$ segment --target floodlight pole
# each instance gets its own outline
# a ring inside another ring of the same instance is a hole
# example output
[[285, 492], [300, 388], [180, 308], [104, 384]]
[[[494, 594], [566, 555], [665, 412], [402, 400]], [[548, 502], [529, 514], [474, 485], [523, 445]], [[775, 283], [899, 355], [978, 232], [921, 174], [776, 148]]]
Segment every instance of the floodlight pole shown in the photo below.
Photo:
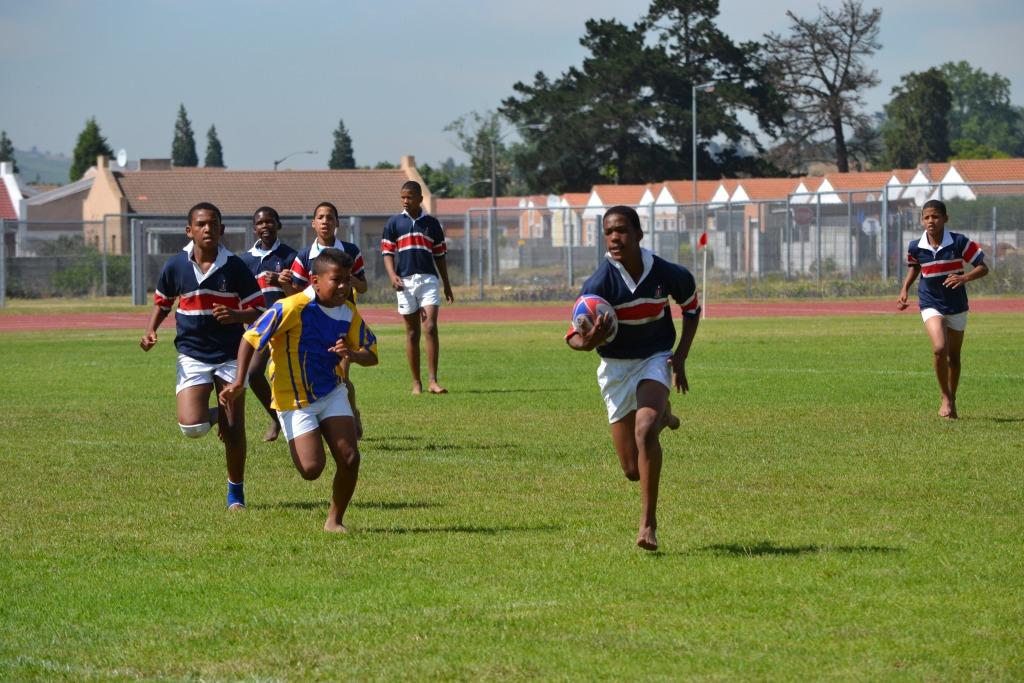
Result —
[[274, 171], [278, 170], [278, 166], [283, 162], [289, 158], [296, 155], [301, 154], [309, 154], [314, 155], [318, 152], [314, 150], [300, 150], [288, 154], [278, 160], [273, 161], [273, 169]]

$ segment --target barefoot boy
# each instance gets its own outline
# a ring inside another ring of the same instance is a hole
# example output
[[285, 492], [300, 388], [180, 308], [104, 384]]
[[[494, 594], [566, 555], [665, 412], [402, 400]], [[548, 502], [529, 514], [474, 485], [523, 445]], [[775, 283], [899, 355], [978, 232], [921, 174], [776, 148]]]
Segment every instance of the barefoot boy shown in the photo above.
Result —
[[[672, 415], [668, 399], [671, 387], [682, 393], [688, 392], [685, 362], [698, 327], [700, 310], [694, 277], [687, 269], [662, 259], [639, 246], [643, 235], [637, 211], [625, 206], [614, 206], [604, 216], [603, 227], [607, 253], [597, 270], [583, 285], [581, 293], [601, 296], [615, 308], [618, 321], [618, 331], [613, 341], [605, 343], [610, 331], [609, 321], [603, 316], [583, 335], [571, 329], [565, 338], [570, 348], [582, 351], [596, 350], [602, 359], [597, 372], [598, 380], [607, 409], [613, 443], [626, 479], [640, 482], [642, 508], [636, 545], [650, 551], [658, 548], [656, 509], [662, 460], [659, 434], [664, 427], [678, 429], [679, 419]], [[680, 305], [683, 318], [682, 335], [673, 354], [672, 349], [676, 334], [668, 302], [669, 294]]]
[[443, 285], [444, 298], [450, 304], [454, 302], [446, 265], [446, 246], [442, 225], [422, 209], [422, 189], [416, 181], [408, 181], [402, 185], [400, 194], [403, 212], [390, 218], [385, 226], [381, 245], [385, 269], [397, 296], [399, 313], [404, 317], [406, 332], [406, 353], [413, 380], [412, 394], [421, 394], [420, 347], [421, 326], [425, 333], [429, 376], [428, 391], [433, 394], [448, 393], [438, 382], [439, 343], [437, 325], [440, 302], [439, 284]]
[[[901, 311], [908, 307], [909, 288], [917, 277], [921, 276], [918, 290], [919, 308], [933, 348], [933, 364], [940, 390], [939, 417], [957, 420], [956, 395], [961, 369], [961, 350], [967, 322], [968, 303], [965, 283], [983, 277], [989, 272], [980, 246], [965, 236], [945, 229], [948, 217], [944, 202], [932, 199], [922, 206], [922, 222], [925, 229], [920, 239], [909, 242], [907, 258], [908, 271], [897, 300], [897, 306]], [[972, 269], [965, 274], [964, 264], [972, 264]]]
[[220, 244], [224, 230], [219, 209], [211, 203], [196, 204], [189, 212], [185, 233], [191, 240], [184, 250], [167, 261], [159, 278], [154, 296], [155, 304], [149, 325], [140, 342], [141, 349], [148, 352], [158, 342], [157, 329], [172, 309], [175, 298], [180, 297], [176, 313], [177, 385], [176, 392], [177, 414], [180, 430], [190, 438], [201, 438], [216, 422], [225, 447], [228, 475], [227, 506], [232, 510], [244, 508], [244, 471], [246, 455], [244, 408], [229, 416], [209, 408], [210, 394], [215, 385], [219, 388], [231, 382], [244, 381], [245, 374], [237, 372], [235, 355], [246, 324], [256, 319], [264, 306], [263, 296], [255, 278], [241, 260]]
[[[255, 352], [269, 346], [275, 369], [272, 386], [273, 405], [276, 409], [296, 467], [304, 479], [316, 480], [327, 464], [322, 440], [326, 440], [338, 468], [333, 480], [331, 502], [324, 530], [334, 532], [346, 532], [343, 519], [357, 482], [360, 458], [352, 409], [349, 403], [341, 361], [346, 360], [365, 366], [377, 365], [376, 338], [362, 320], [350, 296], [353, 261], [349, 254], [334, 248], [324, 248], [312, 265], [311, 286], [302, 292], [274, 303], [246, 332], [237, 350], [239, 377], [243, 377]], [[220, 391], [220, 403], [230, 415], [242, 407], [244, 384], [237, 380]]]

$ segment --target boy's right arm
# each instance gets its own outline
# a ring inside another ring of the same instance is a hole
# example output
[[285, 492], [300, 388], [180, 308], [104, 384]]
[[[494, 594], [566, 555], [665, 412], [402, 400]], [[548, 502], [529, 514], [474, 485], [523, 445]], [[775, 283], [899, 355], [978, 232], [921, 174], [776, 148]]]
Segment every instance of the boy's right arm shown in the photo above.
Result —
[[601, 345], [605, 342], [611, 331], [611, 326], [607, 314], [602, 314], [598, 316], [595, 324], [588, 330], [582, 332], [572, 331], [570, 335], [566, 337], [566, 342], [568, 346], [574, 350], [581, 351], [590, 351]]
[[389, 254], [385, 254], [383, 258], [386, 272], [393, 288], [397, 291], [401, 291], [404, 287], [401, 279], [395, 271], [394, 262], [394, 257]]
[[902, 311], [908, 307], [908, 303], [909, 289], [920, 273], [920, 265], [909, 265], [907, 274], [902, 285], [900, 293], [897, 300], [897, 308]]
[[143, 351], [148, 351], [155, 346], [158, 340], [157, 329], [170, 312], [158, 306], [154, 307], [149, 324], [145, 332], [140, 341], [140, 346]]

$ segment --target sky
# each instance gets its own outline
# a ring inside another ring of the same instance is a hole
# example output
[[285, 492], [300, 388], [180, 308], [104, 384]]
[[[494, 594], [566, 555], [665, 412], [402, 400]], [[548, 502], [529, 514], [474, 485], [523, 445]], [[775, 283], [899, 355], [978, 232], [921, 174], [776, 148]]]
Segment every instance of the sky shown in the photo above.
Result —
[[[112, 149], [126, 149], [129, 159], [169, 156], [179, 103], [187, 107], [202, 162], [209, 126], [215, 124], [229, 169], [271, 169], [275, 160], [307, 149], [281, 163], [281, 168], [326, 168], [339, 119], [352, 135], [356, 162], [362, 166], [411, 154], [421, 163], [436, 164], [450, 157], [465, 160], [445, 126], [465, 113], [497, 109], [517, 81], [530, 82], [539, 70], [553, 77], [581, 62], [585, 52], [578, 42], [588, 18], [615, 18], [631, 24], [645, 12], [650, 0], [293, 0], [5, 0], [0, 3], [0, 124], [18, 149], [36, 148], [70, 155], [87, 118], [95, 116]], [[881, 49], [868, 63], [881, 77], [881, 85], [866, 93], [867, 111], [879, 111], [902, 74], [960, 60], [1011, 79], [1013, 104], [1024, 105], [1024, 3], [1019, 0], [867, 0], [866, 7], [882, 6]], [[759, 39], [765, 32], [787, 32], [786, 9], [806, 18], [818, 15], [817, 0], [721, 0], [718, 26], [736, 42]], [[840, 0], [821, 0], [826, 7], [837, 7]]]

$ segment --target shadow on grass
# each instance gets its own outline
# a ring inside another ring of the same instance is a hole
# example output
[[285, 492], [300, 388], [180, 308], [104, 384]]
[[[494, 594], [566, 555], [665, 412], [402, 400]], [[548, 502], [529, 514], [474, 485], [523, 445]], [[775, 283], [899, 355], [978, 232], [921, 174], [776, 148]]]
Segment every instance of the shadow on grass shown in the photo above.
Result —
[[[440, 507], [441, 503], [436, 503], [416, 501], [353, 501], [350, 506], [355, 508], [385, 510], [422, 509]], [[248, 506], [252, 509], [279, 509], [312, 510], [322, 509], [326, 510], [329, 506], [329, 501], [287, 501], [264, 505], [257, 504]]]
[[551, 393], [563, 391], [561, 389], [553, 388], [531, 388], [527, 389], [521, 388], [496, 388], [494, 389], [465, 389], [459, 390], [459, 394], [499, 394], [512, 393], [516, 394], [533, 393]]
[[491, 535], [513, 532], [548, 532], [561, 531], [562, 527], [556, 525], [492, 526], [457, 525], [445, 525], [432, 527], [404, 527], [400, 526], [392, 527], [358, 528], [357, 531], [365, 533], [390, 534], [404, 535], [409, 534], [460, 533], [470, 534]]
[[383, 442], [372, 445], [372, 449], [387, 452], [409, 452], [424, 451], [428, 452], [441, 451], [472, 451], [501, 450], [505, 451], [516, 448], [513, 444], [492, 444], [438, 443], [421, 443], [395, 444]]
[[763, 541], [756, 543], [714, 544], [695, 549], [699, 552], [710, 552], [717, 555], [730, 556], [787, 556], [811, 554], [846, 553], [894, 553], [903, 552], [902, 548], [883, 546], [839, 546], [812, 544], [800, 545], [777, 545], [769, 541]]
[[997, 424], [1016, 423], [1024, 422], [1024, 417], [993, 417], [973, 418], [969, 417], [968, 420], [973, 420], [993, 422]]

